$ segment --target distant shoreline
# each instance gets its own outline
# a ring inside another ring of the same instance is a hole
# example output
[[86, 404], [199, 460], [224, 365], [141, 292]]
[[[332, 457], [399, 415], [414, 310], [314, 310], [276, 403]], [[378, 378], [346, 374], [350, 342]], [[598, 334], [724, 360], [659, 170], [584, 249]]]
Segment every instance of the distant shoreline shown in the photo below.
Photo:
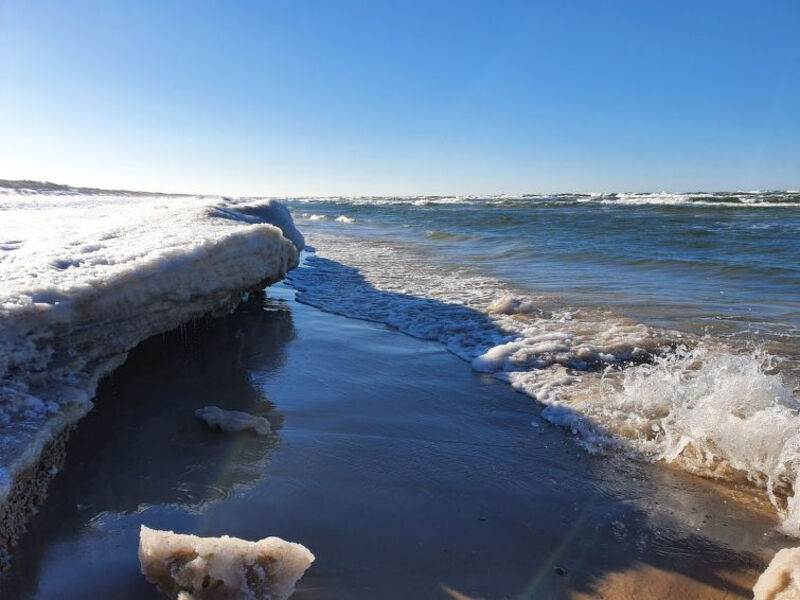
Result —
[[289, 195], [247, 195], [243, 196], [223, 194], [147, 191], [123, 189], [87, 187], [36, 180], [24, 180], [0, 179], [0, 189], [29, 190], [36, 192], [64, 192], [78, 194], [103, 194], [129, 196], [206, 197], [235, 197], [255, 199], [342, 198], [374, 198], [380, 200], [398, 199], [413, 200], [433, 200], [449, 198], [532, 198], [573, 196], [596, 197], [607, 195], [624, 194], [633, 196], [640, 195], [656, 195], [660, 194], [686, 196], [726, 195], [731, 196], [742, 194], [795, 194], [800, 196], [800, 188], [757, 190], [715, 190], [673, 191], [661, 190], [657, 192], [649, 191], [564, 192], [518, 193], [499, 192], [492, 194], [419, 194], [397, 195], [342, 195], [336, 194], [319, 196], [303, 194]]

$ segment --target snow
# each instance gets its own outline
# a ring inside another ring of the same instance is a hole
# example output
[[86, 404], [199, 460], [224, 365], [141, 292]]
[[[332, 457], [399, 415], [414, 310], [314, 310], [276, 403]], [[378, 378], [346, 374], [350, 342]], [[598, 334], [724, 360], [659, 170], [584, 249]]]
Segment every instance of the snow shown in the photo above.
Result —
[[765, 571], [761, 575], [753, 588], [754, 600], [800, 600], [800, 547], [783, 549], [777, 552]]
[[121, 363], [127, 351], [146, 338], [211, 312], [231, 310], [247, 290], [282, 277], [297, 264], [304, 241], [283, 204], [268, 200], [240, 201], [225, 198], [13, 189], [0, 186], [0, 504], [5, 500], [18, 473], [36, 463], [44, 447], [53, 437], [87, 413], [99, 378]]
[[227, 536], [206, 538], [150, 529], [142, 525], [140, 533], [139, 557], [142, 571], [146, 578], [170, 598], [185, 600], [286, 600], [294, 591], [297, 582], [315, 559], [314, 555], [303, 545], [285, 541], [274, 536], [253, 542]]
[[194, 412], [196, 417], [202, 420], [211, 428], [218, 428], [222, 431], [228, 433], [233, 433], [245, 431], [251, 431], [259, 435], [268, 435], [271, 431], [271, 427], [269, 421], [262, 417], [258, 417], [248, 413], [239, 411], [226, 410], [213, 406], [207, 406]]

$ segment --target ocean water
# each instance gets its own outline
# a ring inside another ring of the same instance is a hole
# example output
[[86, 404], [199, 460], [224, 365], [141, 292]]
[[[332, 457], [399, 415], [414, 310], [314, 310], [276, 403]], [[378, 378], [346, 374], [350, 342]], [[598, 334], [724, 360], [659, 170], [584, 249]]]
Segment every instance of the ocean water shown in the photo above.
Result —
[[669, 194], [528, 195], [511, 197], [307, 198], [286, 200], [310, 247], [304, 266], [289, 275], [299, 300], [326, 310], [383, 323], [417, 337], [439, 341], [455, 354], [540, 402], [544, 418], [567, 429], [585, 449], [598, 454], [625, 452], [647, 460], [670, 462], [697, 474], [763, 487], [780, 516], [784, 532], [800, 536], [800, 506], [794, 496], [800, 465], [800, 192], [737, 192], [733, 193]]

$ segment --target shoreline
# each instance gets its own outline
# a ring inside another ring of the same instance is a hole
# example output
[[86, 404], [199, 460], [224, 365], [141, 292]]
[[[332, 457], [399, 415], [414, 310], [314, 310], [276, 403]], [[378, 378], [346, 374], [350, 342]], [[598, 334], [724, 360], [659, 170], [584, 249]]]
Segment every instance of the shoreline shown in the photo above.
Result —
[[[101, 387], [98, 405], [74, 434], [64, 470], [21, 545], [0, 587], [11, 599], [83, 598], [88, 590], [124, 600], [159, 598], [138, 573], [135, 537], [140, 524], [202, 534], [225, 533], [247, 538], [275, 535], [306, 544], [319, 559], [300, 583], [296, 598], [447, 598], [442, 585], [474, 598], [495, 598], [528, 590], [552, 599], [617, 598], [639, 588], [706, 599], [749, 597], [751, 585], [775, 550], [788, 542], [774, 530], [775, 520], [754, 497], [720, 496], [711, 482], [654, 465], [592, 457], [579, 450], [574, 441], [539, 417], [540, 406], [493, 379], [470, 371], [469, 366], [434, 343], [417, 340], [379, 325], [340, 317], [297, 303], [285, 283], [268, 288], [269, 299], [256, 295], [229, 316], [213, 319], [148, 340]], [[271, 420], [274, 437], [215, 434], [194, 420], [193, 409], [212, 400], [226, 408], [252, 411]]]
[[578, 437], [578, 443], [591, 453], [632, 455], [642, 461], [666, 463], [690, 473], [735, 487], [743, 484], [758, 489], [772, 504], [785, 533], [797, 538], [797, 517], [793, 497], [797, 472], [796, 440], [799, 423], [792, 388], [792, 367], [800, 364], [771, 355], [765, 349], [683, 331], [659, 328], [609, 311], [573, 308], [565, 301], [530, 295], [508, 286], [506, 282], [467, 267], [452, 275], [424, 249], [345, 234], [322, 232], [306, 231], [315, 250], [307, 259], [313, 268], [293, 272], [287, 279], [299, 293], [298, 301], [338, 314], [382, 324], [417, 338], [435, 341], [471, 365], [474, 371], [487, 373], [544, 406], [543, 418]]

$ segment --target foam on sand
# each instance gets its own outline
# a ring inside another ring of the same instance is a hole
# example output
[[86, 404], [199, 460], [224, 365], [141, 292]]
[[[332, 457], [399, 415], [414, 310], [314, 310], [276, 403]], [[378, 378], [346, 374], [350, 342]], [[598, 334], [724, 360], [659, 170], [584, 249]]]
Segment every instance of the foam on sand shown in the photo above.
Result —
[[227, 536], [206, 538], [150, 529], [142, 525], [140, 533], [139, 556], [142, 572], [149, 581], [170, 598], [185, 600], [285, 600], [293, 594], [296, 584], [314, 560], [314, 555], [303, 545], [272, 537], [253, 542]]
[[[30, 506], [16, 482], [38, 465], [41, 456], [59, 436], [88, 412], [99, 379], [124, 360], [127, 351], [146, 338], [212, 312], [230, 310], [238, 304], [244, 292], [280, 279], [297, 264], [304, 241], [284, 206], [274, 201], [239, 201], [222, 198], [115, 193], [79, 193], [74, 190], [47, 191], [0, 187], [0, 532], [0, 552], [17, 537]], [[59, 465], [49, 465], [46, 472], [53, 474]]]
[[259, 435], [268, 435], [271, 431], [271, 427], [268, 420], [242, 411], [224, 410], [218, 407], [212, 406], [207, 406], [195, 411], [195, 416], [202, 420], [211, 428], [217, 428], [226, 433], [233, 433], [245, 431], [251, 431]]
[[761, 575], [753, 588], [754, 600], [800, 600], [800, 547], [783, 549], [777, 552], [765, 571]]

